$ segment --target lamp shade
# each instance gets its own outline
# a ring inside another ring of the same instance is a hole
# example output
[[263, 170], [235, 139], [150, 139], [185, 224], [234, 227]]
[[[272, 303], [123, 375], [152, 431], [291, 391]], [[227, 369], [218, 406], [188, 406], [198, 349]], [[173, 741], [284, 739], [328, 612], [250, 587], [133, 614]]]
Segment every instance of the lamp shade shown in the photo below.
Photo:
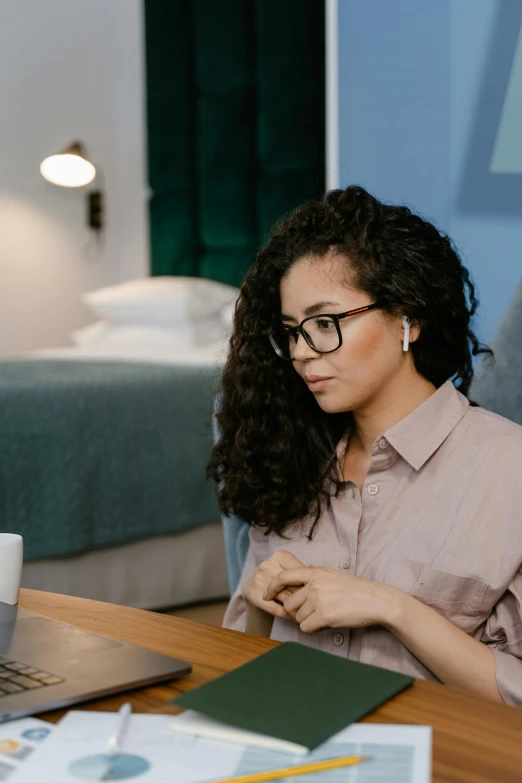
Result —
[[95, 166], [87, 159], [84, 146], [79, 142], [74, 142], [65, 149], [61, 153], [52, 155], [44, 159], [40, 165], [40, 171], [43, 177], [50, 182], [57, 185], [67, 187], [80, 187], [89, 184], [96, 177], [96, 171]]

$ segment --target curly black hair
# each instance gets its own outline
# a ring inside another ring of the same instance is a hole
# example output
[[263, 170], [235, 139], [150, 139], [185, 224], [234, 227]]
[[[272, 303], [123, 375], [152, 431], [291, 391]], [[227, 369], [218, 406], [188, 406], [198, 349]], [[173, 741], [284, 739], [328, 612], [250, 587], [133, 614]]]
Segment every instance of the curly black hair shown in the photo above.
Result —
[[390, 314], [405, 315], [420, 325], [420, 336], [410, 347], [417, 372], [438, 387], [451, 378], [461, 393], [467, 395], [473, 376], [472, 356], [493, 353], [480, 343], [469, 325], [478, 305], [471, 279], [450, 239], [407, 207], [383, 204], [359, 186], [327, 192], [321, 199], [300, 206], [278, 224], [244, 280], [236, 306], [229, 356], [222, 377], [221, 402], [217, 417], [221, 437], [214, 447], [207, 474], [219, 483], [219, 506], [225, 515], [235, 514], [250, 523], [281, 534], [290, 523], [311, 520], [310, 538], [325, 504], [329, 506], [332, 487], [337, 493], [340, 487], [336, 446], [351, 422], [351, 412], [325, 413], [294, 370], [292, 362], [280, 361], [269, 342], [269, 332], [281, 324], [280, 282], [294, 262], [307, 256], [324, 257], [333, 254], [349, 259], [350, 280]]

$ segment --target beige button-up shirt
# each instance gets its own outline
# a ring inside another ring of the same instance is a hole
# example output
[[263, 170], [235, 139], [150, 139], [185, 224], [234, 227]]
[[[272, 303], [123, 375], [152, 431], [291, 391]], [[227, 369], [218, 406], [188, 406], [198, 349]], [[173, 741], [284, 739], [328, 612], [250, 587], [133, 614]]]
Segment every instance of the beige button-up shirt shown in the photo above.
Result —
[[[321, 517], [310, 541], [306, 536], [308, 526], [294, 525], [285, 530], [286, 539], [253, 526], [250, 531], [250, 547], [240, 585], [257, 566], [279, 548], [289, 550], [306, 565], [325, 566], [367, 579], [397, 586], [433, 608], [468, 634], [493, 647], [499, 691], [508, 704], [522, 705], [522, 427], [488, 411], [471, 405], [449, 380], [424, 403], [373, 442], [372, 461], [361, 493], [354, 481], [343, 482], [341, 491]], [[326, 629], [312, 635], [302, 633], [296, 623], [275, 618], [271, 636], [275, 640], [300, 642], [354, 660], [399, 671], [421, 678], [438, 680], [390, 631], [379, 625], [361, 629]], [[245, 631], [245, 605], [238, 588], [230, 601], [223, 626]], [[348, 435], [340, 443], [338, 452], [342, 457]]]

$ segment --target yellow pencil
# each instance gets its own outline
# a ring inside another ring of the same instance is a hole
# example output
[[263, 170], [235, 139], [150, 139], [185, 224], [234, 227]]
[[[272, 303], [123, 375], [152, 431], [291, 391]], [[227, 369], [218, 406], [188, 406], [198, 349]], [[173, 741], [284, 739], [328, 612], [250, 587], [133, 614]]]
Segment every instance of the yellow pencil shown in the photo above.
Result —
[[351, 756], [349, 757], [336, 758], [294, 766], [292, 767], [238, 776], [219, 780], [215, 783], [256, 783], [309, 773], [353, 765], [369, 760], [372, 757], [366, 756]]

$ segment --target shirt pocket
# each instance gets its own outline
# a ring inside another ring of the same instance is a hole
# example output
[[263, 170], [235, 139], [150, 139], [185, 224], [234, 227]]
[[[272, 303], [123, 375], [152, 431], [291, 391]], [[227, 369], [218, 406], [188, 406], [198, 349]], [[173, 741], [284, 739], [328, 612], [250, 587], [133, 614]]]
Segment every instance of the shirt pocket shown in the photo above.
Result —
[[439, 570], [408, 558], [396, 557], [388, 557], [380, 573], [379, 581], [398, 587], [437, 611], [442, 615], [466, 632], [472, 633], [488, 614], [485, 607], [481, 612], [489, 584], [477, 578], [455, 574]]

